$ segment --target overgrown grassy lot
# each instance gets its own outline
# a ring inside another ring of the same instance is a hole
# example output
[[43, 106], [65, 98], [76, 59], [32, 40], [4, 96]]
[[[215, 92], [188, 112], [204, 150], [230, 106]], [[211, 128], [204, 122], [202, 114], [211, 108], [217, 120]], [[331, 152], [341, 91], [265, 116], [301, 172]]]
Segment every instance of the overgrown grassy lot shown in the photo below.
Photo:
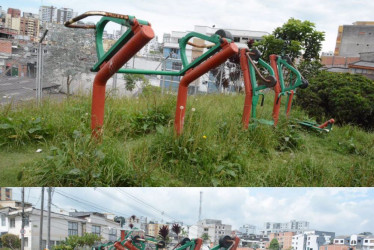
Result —
[[[241, 117], [244, 100], [244, 95], [225, 95], [189, 96], [186, 112], [184, 134], [178, 138], [174, 135], [173, 124], [176, 96], [155, 94], [137, 98], [117, 98], [107, 97], [103, 140], [101, 144], [90, 139], [90, 98], [83, 96], [71, 98], [62, 102], [44, 101], [42, 108], [37, 108], [32, 102], [13, 108], [6, 106], [0, 107], [0, 186], [17, 186], [21, 185], [36, 186], [374, 186], [374, 133], [352, 126], [335, 126], [332, 132], [324, 134], [307, 130], [297, 125], [297, 120], [311, 119], [303, 112], [295, 106], [291, 112], [291, 119], [286, 120], [283, 113], [277, 128], [260, 124], [246, 131], [241, 128]], [[273, 93], [269, 92], [266, 96], [264, 106], [257, 109], [257, 117], [271, 120]], [[40, 154], [35, 151], [42, 148]]]

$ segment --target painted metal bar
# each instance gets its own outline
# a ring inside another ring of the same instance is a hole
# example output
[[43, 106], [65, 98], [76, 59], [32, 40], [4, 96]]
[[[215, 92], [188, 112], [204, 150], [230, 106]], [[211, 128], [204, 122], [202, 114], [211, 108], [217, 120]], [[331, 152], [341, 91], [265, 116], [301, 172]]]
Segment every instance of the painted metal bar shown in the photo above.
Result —
[[230, 57], [237, 53], [238, 53], [238, 47], [233, 42], [229, 43], [223, 38], [224, 42], [222, 44], [222, 50], [217, 53], [195, 68], [190, 69], [185, 75], [182, 79], [179, 85], [178, 91], [176, 112], [175, 117], [175, 121], [174, 125], [177, 135], [181, 134], [183, 130], [185, 112], [186, 108], [187, 99], [188, 87], [190, 83], [209, 71], [210, 70], [217, 67], [224, 62]]
[[244, 80], [245, 92], [245, 98], [243, 111], [242, 120], [243, 128], [248, 130], [248, 126], [250, 121], [252, 106], [253, 91], [251, 79], [249, 71], [249, 66], [248, 61], [246, 55], [246, 50], [241, 48], [240, 53], [240, 64], [243, 75]]
[[184, 74], [181, 74], [181, 71], [164, 71], [148, 70], [138, 69], [126, 68], [122, 68], [116, 73], [123, 73], [138, 74], [155, 75], [163, 75], [180, 76]]
[[142, 48], [146, 44], [154, 37], [154, 32], [150, 26], [145, 26], [135, 23], [132, 29], [134, 36], [106, 63], [102, 64], [101, 68], [97, 74], [94, 80], [93, 89], [92, 106], [91, 117], [91, 124], [92, 132], [94, 137], [98, 137], [101, 133], [101, 129], [103, 125], [104, 118], [105, 98], [105, 89], [107, 81], [110, 77], [114, 74]]
[[286, 115], [287, 119], [289, 116], [289, 114], [291, 109], [293, 96], [294, 96], [294, 92], [292, 89], [288, 94], [287, 100]]
[[274, 99], [273, 113], [272, 115], [274, 123], [274, 126], [276, 126], [279, 118], [279, 114], [281, 102], [281, 96], [280, 94], [282, 90], [281, 89], [281, 83], [279, 73], [277, 66], [277, 60], [278, 56], [274, 54], [273, 54], [269, 56], [270, 60], [270, 64], [274, 71], [275, 76], [277, 81], [277, 83], [274, 87], [275, 96]]

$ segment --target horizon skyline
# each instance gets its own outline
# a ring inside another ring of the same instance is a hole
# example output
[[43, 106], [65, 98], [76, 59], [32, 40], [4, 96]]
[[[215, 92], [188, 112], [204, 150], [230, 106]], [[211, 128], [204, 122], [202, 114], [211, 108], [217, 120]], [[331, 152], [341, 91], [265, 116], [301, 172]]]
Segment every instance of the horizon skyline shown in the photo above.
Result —
[[[258, 31], [260, 30], [272, 33], [275, 28], [281, 26], [291, 17], [302, 20], [308, 20], [316, 24], [316, 30], [325, 32], [325, 40], [322, 44], [321, 52], [334, 52], [336, 40], [339, 25], [349, 25], [357, 21], [369, 21], [373, 19], [369, 10], [374, 8], [374, 2], [367, 0], [361, 1], [359, 6], [355, 5], [355, 9], [352, 8], [354, 3], [348, 0], [338, 1], [328, 1], [318, 0], [312, 3], [306, 0], [291, 0], [286, 3], [280, 3], [272, 1], [264, 3], [257, 0], [248, 0], [250, 1], [238, 0], [234, 2], [243, 7], [238, 9], [232, 1], [224, 0], [219, 3], [210, 0], [200, 1], [194, 0], [188, 4], [182, 2], [180, 6], [169, 0], [163, 0], [164, 5], [155, 0], [147, 1], [137, 1], [136, 3], [126, 0], [125, 1], [113, 0], [107, 1], [104, 8], [102, 2], [95, 0], [90, 2], [90, 8], [83, 2], [77, 3], [71, 0], [65, 1], [62, 7], [61, 1], [53, 0], [40, 1], [36, 0], [7, 0], [1, 5], [5, 8], [17, 8], [24, 12], [31, 12], [37, 14], [40, 6], [55, 6], [59, 8], [72, 8], [74, 12], [81, 14], [90, 10], [101, 10], [123, 14], [129, 14], [151, 22], [156, 34], [160, 39], [164, 33], [170, 33], [173, 31], [192, 31], [194, 25], [213, 26], [221, 28]], [[193, 21], [190, 25], [186, 22], [187, 12], [191, 15]], [[99, 19], [94, 17], [86, 19], [88, 21], [96, 21]], [[119, 30], [114, 28], [113, 24], [108, 28], [114, 30]], [[173, 21], [165, 20], [169, 15]], [[276, 13], [276, 18], [273, 20], [274, 13]], [[195, 8], [192, 6], [200, 6], [200, 8]], [[255, 9], [261, 9], [260, 13]], [[168, 6], [169, 9], [162, 6]], [[148, 16], [152, 18], [145, 18]]]
[[[262, 230], [266, 222], [286, 223], [293, 220], [310, 222], [309, 230], [313, 230], [334, 232], [338, 235], [350, 235], [365, 232], [373, 232], [374, 212], [369, 208], [374, 206], [374, 188], [351, 188], [347, 189], [335, 188], [280, 188], [288, 194], [283, 194], [275, 188], [217, 188], [160, 188], [56, 188], [53, 198], [53, 211], [61, 210], [67, 212], [74, 210], [92, 212], [107, 212], [126, 217], [133, 215], [146, 217], [150, 220], [183, 222], [184, 225], [194, 225], [198, 221], [199, 193], [203, 191], [203, 219], [219, 219], [224, 224], [232, 225], [232, 229], [238, 230], [241, 226], [248, 224], [255, 225], [257, 233]], [[25, 188], [25, 200], [31, 202], [36, 209], [40, 207], [40, 188]], [[167, 201], [175, 200], [171, 208], [161, 207], [152, 203], [158, 198], [163, 200], [160, 204], [167, 204]], [[13, 200], [20, 200], [21, 188], [13, 188]], [[239, 206], [232, 206], [229, 202], [229, 193]], [[320, 201], [327, 202], [329, 206], [317, 206]], [[305, 203], [305, 207], [298, 205], [295, 198]], [[132, 201], [125, 204], [119, 200], [124, 198]], [[77, 200], [83, 192], [85, 197], [79, 203]], [[183, 200], [190, 200], [194, 201], [184, 205]], [[259, 207], [250, 207], [251, 203], [257, 203]], [[212, 209], [214, 201], [219, 209]], [[304, 192], [309, 195], [310, 199], [303, 197]], [[340, 203], [332, 204], [330, 198]], [[144, 198], [135, 199], [142, 193]], [[332, 195], [331, 198], [326, 197], [326, 193]], [[281, 210], [289, 209], [289, 213]], [[193, 211], [187, 214], [186, 210]], [[364, 204], [370, 205], [365, 208]], [[363, 211], [366, 216], [362, 217]]]

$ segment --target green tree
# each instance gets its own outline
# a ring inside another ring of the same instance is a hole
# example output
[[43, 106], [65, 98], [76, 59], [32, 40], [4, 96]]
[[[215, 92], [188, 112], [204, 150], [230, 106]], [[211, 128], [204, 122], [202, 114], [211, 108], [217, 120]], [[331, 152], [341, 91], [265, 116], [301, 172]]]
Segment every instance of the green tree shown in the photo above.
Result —
[[71, 250], [75, 249], [79, 247], [89, 246], [93, 246], [95, 243], [100, 241], [102, 237], [95, 234], [92, 234], [86, 233], [82, 236], [72, 235], [66, 238], [64, 242], [63, 241], [61, 245], [55, 247], [55, 249], [62, 250]]
[[144, 75], [132, 74], [126, 74], [124, 75], [124, 79], [126, 82], [126, 90], [131, 91], [135, 88], [137, 82], [141, 82], [142, 86], [143, 87], [147, 86], [149, 82], [149, 81]]
[[324, 32], [318, 31], [315, 28], [315, 24], [309, 21], [303, 21], [291, 18], [282, 26], [276, 28], [271, 35], [264, 36], [264, 40], [255, 43], [254, 45], [263, 53], [263, 57], [267, 60], [270, 54], [288, 54], [291, 58], [293, 60], [301, 55], [304, 60], [309, 61], [315, 59], [319, 59], [319, 53], [322, 47], [322, 43], [325, 38]]
[[279, 246], [280, 248], [278, 240], [275, 238], [270, 242], [269, 249], [270, 250], [279, 250]]
[[21, 246], [21, 241], [18, 237], [17, 235], [11, 234], [5, 234], [1, 236], [1, 240], [3, 247], [6, 247], [12, 249], [19, 249]]
[[207, 233], [203, 233], [201, 237], [201, 238], [203, 241], [207, 241], [211, 239], [210, 238], [208, 234]]

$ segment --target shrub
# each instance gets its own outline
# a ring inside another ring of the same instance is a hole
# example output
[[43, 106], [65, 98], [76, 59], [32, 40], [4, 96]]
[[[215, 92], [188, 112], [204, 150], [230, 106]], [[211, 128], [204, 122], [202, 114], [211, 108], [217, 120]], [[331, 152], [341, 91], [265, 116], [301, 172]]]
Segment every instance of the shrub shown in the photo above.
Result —
[[342, 124], [351, 124], [358, 125], [367, 129], [372, 129], [374, 126], [374, 85], [372, 81], [363, 76], [346, 73], [337, 73], [322, 71], [314, 77], [310, 79], [309, 87], [305, 89], [301, 89], [298, 93], [297, 104], [304, 108], [310, 115], [315, 116], [319, 121], [327, 117], [331, 117], [336, 119], [337, 123]]
[[8, 233], [1, 236], [1, 240], [3, 247], [7, 247], [13, 249], [19, 249], [21, 246], [21, 241], [17, 235], [11, 234]]

